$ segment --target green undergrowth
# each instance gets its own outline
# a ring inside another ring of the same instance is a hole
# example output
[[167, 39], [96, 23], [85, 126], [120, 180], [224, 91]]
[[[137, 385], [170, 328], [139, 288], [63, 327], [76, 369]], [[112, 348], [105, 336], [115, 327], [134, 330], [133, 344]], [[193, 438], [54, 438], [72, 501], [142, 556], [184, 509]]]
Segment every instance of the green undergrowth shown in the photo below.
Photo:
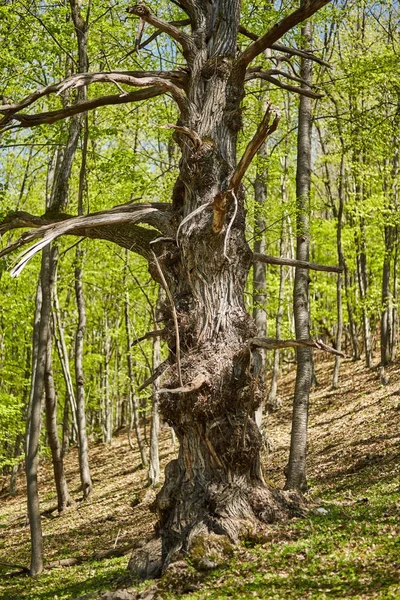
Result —
[[127, 557], [122, 557], [93, 561], [70, 567], [61, 567], [46, 571], [38, 578], [32, 579], [27, 576], [20, 576], [0, 581], [0, 600], [68, 600], [83, 597], [87, 600], [96, 598], [101, 591], [123, 587], [131, 585], [127, 572]]
[[[292, 598], [332, 599], [341, 598], [362, 599], [367, 598], [400, 599], [400, 532], [399, 527], [400, 501], [398, 482], [390, 484], [375, 485], [364, 490], [364, 496], [352, 497], [349, 493], [342, 495], [331, 493], [328, 499], [318, 506], [327, 510], [327, 514], [319, 514], [314, 510], [305, 518], [292, 521], [284, 526], [273, 528], [265, 541], [254, 545], [248, 543], [236, 553], [235, 558], [225, 568], [213, 573], [203, 584], [200, 590], [180, 597], [184, 600], [225, 599], [243, 600], [255, 597], [280, 600]], [[172, 600], [178, 597], [170, 594], [167, 599]]]
[[[207, 576], [196, 591], [181, 596], [163, 593], [164, 600], [233, 599], [265, 598], [281, 600], [310, 598], [319, 600], [341, 598], [362, 599], [367, 598], [400, 599], [400, 556], [399, 519], [400, 499], [398, 482], [376, 484], [364, 487], [362, 495], [355, 496], [348, 490], [324, 494], [324, 500], [316, 503], [316, 508], [322, 508], [328, 512], [320, 515], [315, 508], [306, 517], [272, 527], [263, 539], [247, 543], [236, 550], [225, 566]], [[0, 581], [0, 598], [16, 600], [65, 600], [80, 598], [96, 598], [100, 591], [134, 586], [126, 572], [127, 557], [85, 563], [73, 567], [53, 569], [34, 581], [25, 576]]]

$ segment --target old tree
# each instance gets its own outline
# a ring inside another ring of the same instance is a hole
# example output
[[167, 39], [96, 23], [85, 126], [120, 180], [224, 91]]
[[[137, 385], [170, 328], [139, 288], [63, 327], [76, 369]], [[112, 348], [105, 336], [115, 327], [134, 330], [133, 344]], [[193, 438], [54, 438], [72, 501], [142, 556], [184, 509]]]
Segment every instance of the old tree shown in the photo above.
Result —
[[[1, 226], [1, 232], [19, 228], [31, 229], [1, 253], [7, 253], [31, 241], [36, 241], [24, 254], [15, 270], [16, 275], [30, 257], [62, 234], [109, 240], [147, 258], [151, 275], [166, 291], [163, 316], [170, 355], [153, 376], [161, 376], [160, 407], [164, 419], [173, 426], [180, 443], [179, 456], [166, 467], [165, 482], [156, 499], [155, 506], [162, 545], [162, 564], [167, 565], [180, 550], [189, 551], [194, 539], [211, 533], [225, 536], [234, 541], [256, 528], [259, 521], [270, 522], [291, 510], [293, 499], [289, 493], [270, 490], [263, 480], [260, 464], [261, 435], [252, 417], [263, 396], [258, 346], [274, 347], [273, 341], [255, 338], [256, 328], [244, 305], [244, 291], [249, 269], [255, 259], [245, 239], [245, 219], [243, 177], [252, 159], [269, 133], [276, 129], [279, 117], [270, 105], [242, 156], [237, 159], [237, 138], [242, 125], [242, 104], [246, 82], [258, 78], [270, 79], [273, 74], [253, 62], [268, 49], [290, 53], [290, 49], [277, 43], [283, 35], [324, 6], [330, 0], [305, 0], [297, 10], [290, 12], [259, 38], [240, 25], [241, 0], [177, 0], [183, 19], [172, 23], [157, 16], [151, 7], [139, 3], [129, 9], [130, 16], [139, 18], [139, 30], [145, 23], [171, 38], [183, 56], [187, 66], [173, 71], [136, 71], [88, 72], [84, 55], [88, 23], [79, 13], [80, 4], [74, 2], [80, 55], [78, 71], [64, 80], [36, 91], [22, 100], [0, 105], [2, 129], [35, 127], [40, 124], [49, 124], [105, 105], [131, 103], [166, 94], [178, 106], [179, 118], [175, 125], [169, 124], [181, 151], [179, 172], [170, 202], [125, 204], [97, 214], [73, 216], [48, 210], [42, 217], [20, 212], [8, 215]], [[30, 111], [38, 99], [78, 88], [75, 100], [70, 99], [61, 109], [43, 113]], [[83, 91], [95, 84], [110, 82], [120, 89], [117, 94], [87, 98]], [[300, 81], [297, 91], [315, 98], [312, 91]], [[149, 562], [147, 567], [154, 573], [162, 565]], [[298, 54], [314, 60], [314, 55], [294, 50]], [[139, 88], [128, 93], [121, 86]], [[238, 35], [245, 49], [238, 50]]]

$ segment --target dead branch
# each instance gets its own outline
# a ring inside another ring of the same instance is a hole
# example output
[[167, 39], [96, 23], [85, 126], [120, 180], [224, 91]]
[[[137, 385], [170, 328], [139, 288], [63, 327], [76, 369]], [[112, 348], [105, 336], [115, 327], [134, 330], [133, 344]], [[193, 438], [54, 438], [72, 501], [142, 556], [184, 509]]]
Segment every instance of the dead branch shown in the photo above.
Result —
[[[295, 48], [291, 48], [281, 44], [274, 43], [267, 47], [280, 52], [309, 59], [319, 64], [328, 68], [331, 68], [331, 65], [322, 59], [314, 55], [311, 51], [301, 50]], [[240, 25], [239, 29], [239, 33], [245, 36], [254, 41], [258, 41], [260, 38], [254, 33], [250, 31], [246, 28]]]
[[[280, 114], [273, 108], [271, 104], [268, 104], [263, 118], [259, 125], [255, 134], [247, 146], [245, 151], [237, 166], [229, 184], [228, 189], [237, 190], [248, 168], [256, 153], [266, 139], [266, 137], [275, 131], [278, 125], [280, 118]], [[272, 123], [270, 125], [270, 121], [273, 114], [274, 116]]]
[[196, 391], [205, 383], [207, 382], [207, 378], [203, 374], [199, 374], [194, 378], [192, 382], [191, 382], [185, 386], [180, 387], [171, 389], [172, 388], [162, 388], [158, 390], [158, 393], [168, 393], [172, 394], [183, 393], [188, 393]]
[[162, 337], [165, 333], [166, 329], [160, 329], [156, 330], [150, 331], [135, 340], [131, 343], [131, 347], [133, 347], [139, 343], [145, 340], [150, 339], [157, 337]]
[[[23, 234], [17, 241], [0, 251], [0, 257], [4, 256], [38, 238], [44, 238], [22, 254], [19, 262], [12, 272], [14, 276], [18, 275], [27, 263], [36, 253], [53, 240], [62, 235], [74, 235], [106, 239], [111, 239], [117, 243], [122, 239], [121, 228], [125, 225], [129, 225], [130, 237], [133, 241], [128, 248], [138, 250], [135, 246], [135, 241], [139, 242], [140, 253], [148, 258], [150, 251], [149, 243], [158, 236], [158, 232], [137, 228], [134, 224], [140, 222], [149, 224], [163, 232], [175, 234], [175, 228], [172, 224], [171, 217], [167, 210], [168, 205], [161, 203], [139, 203], [117, 206], [109, 210], [78, 217], [67, 215], [36, 217], [27, 213], [19, 212], [8, 215], [0, 225], [0, 235], [9, 230], [22, 227], [32, 226], [36, 228]], [[117, 225], [120, 229], [114, 233], [113, 240], [112, 229]], [[97, 234], [97, 230], [101, 228], [105, 230], [103, 234]], [[120, 245], [127, 247], [125, 243]]]
[[181, 47], [184, 55], [187, 59], [191, 59], [193, 57], [195, 48], [193, 40], [191, 36], [182, 31], [172, 23], [160, 19], [150, 11], [150, 10], [145, 4], [141, 3], [127, 9], [127, 13], [135, 15], [141, 18], [142, 20], [155, 27], [162, 32], [167, 34], [178, 43]]
[[141, 391], [150, 385], [164, 373], [171, 365], [171, 364], [168, 359], [162, 363], [153, 371], [152, 375], [148, 378], [139, 386], [138, 391]]
[[346, 355], [327, 345], [321, 340], [305, 339], [307, 340], [279, 340], [272, 338], [257, 338], [259, 337], [251, 339], [250, 344], [251, 346], [264, 348], [267, 350], [271, 350], [298, 347], [309, 347], [319, 349], [344, 358], [348, 358]]
[[279, 44], [272, 44], [271, 47], [273, 49], [287, 54], [297, 56], [308, 59], [328, 68], [333, 68], [330, 64], [322, 59], [316, 56], [309, 51], [292, 48]]
[[286, 258], [274, 257], [256, 253], [254, 252], [253, 257], [254, 262], [262, 262], [267, 264], [271, 264], [285, 266], [289, 266], [297, 268], [301, 268], [318, 271], [339, 273], [343, 273], [343, 267], [338, 266], [334, 266], [322, 265], [310, 262]]
[[[163, 32], [160, 30], [158, 30], [151, 35], [142, 42], [138, 47], [139, 50], [143, 48], [156, 39]], [[169, 22], [169, 24], [177, 27], [190, 25], [191, 23], [190, 19], [182, 19], [184, 20], [173, 21]]]
[[167, 129], [172, 129], [183, 135], [187, 136], [192, 142], [195, 149], [197, 149], [201, 146], [202, 142], [200, 137], [197, 132], [187, 127], [171, 124], [166, 124], [161, 127]]
[[271, 48], [284, 34], [303, 21], [307, 19], [324, 6], [331, 0], [309, 0], [308, 2], [304, 2], [300, 7], [277, 23], [262, 36], [252, 42], [242, 54], [238, 57], [238, 65], [242, 66], [246, 66], [255, 58], [268, 48]]
[[[307, 88], [295, 86], [281, 82], [280, 80], [268, 74], [268, 71], [259, 71], [261, 72], [251, 74], [247, 80], [258, 79], [256, 78], [262, 79], [271, 83], [276, 86], [289, 91], [314, 99], [321, 99], [324, 95], [313, 92]], [[286, 74], [285, 74], [289, 78], [293, 78]], [[285, 73], [281, 72], [280, 74], [282, 75]]]
[[104, 96], [69, 106], [62, 109], [35, 114], [18, 113], [11, 111], [4, 116], [0, 121], [0, 130], [8, 129], [7, 125], [14, 120], [19, 122], [12, 127], [18, 128], [33, 127], [43, 124], [51, 124], [63, 119], [104, 106], [113, 105], [117, 105], [146, 100], [163, 94], [166, 92], [159, 87], [155, 86], [144, 89], [135, 91], [122, 96], [121, 94]]
[[174, 323], [176, 340], [176, 363], [178, 375], [179, 383], [183, 388], [183, 384], [181, 371], [180, 348], [180, 338], [177, 314], [173, 297], [170, 290], [156, 255], [152, 250], [152, 256], [161, 280], [161, 282], [170, 303], [172, 315]]
[[[112, 72], [80, 73], [72, 75], [63, 80], [39, 89], [30, 94], [18, 103], [0, 105], [0, 113], [17, 112], [29, 106], [39, 99], [52, 94], [58, 95], [67, 89], [76, 88], [89, 85], [93, 83], [105, 82], [110, 81], [110, 78], [129, 85], [136, 85], [133, 80], [142, 79], [149, 80], [156, 79], [156, 83], [146, 83], [142, 82], [142, 85], [157, 85], [159, 80], [166, 80], [177, 84], [183, 86], [184, 71], [114, 71]], [[138, 87], [142, 87], [139, 83]]]
[[[226, 214], [229, 202], [236, 197], [235, 195], [244, 176], [248, 168], [256, 153], [268, 135], [275, 131], [279, 122], [280, 116], [276, 111], [272, 124], [270, 124], [271, 117], [275, 110], [269, 103], [264, 116], [260, 123], [254, 136], [247, 146], [245, 151], [231, 178], [227, 192], [221, 192], [216, 195], [212, 204], [213, 212], [213, 221], [212, 228], [215, 233], [219, 233], [223, 228]], [[224, 253], [227, 251], [224, 245]]]

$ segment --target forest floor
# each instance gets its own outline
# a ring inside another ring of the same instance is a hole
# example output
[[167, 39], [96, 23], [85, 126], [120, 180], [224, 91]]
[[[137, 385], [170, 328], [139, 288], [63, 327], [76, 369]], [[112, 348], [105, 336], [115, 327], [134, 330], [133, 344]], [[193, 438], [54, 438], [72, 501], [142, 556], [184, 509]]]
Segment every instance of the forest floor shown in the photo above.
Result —
[[[316, 363], [318, 385], [312, 393], [309, 429], [309, 512], [304, 517], [271, 526], [264, 538], [240, 546], [224, 565], [203, 578], [195, 591], [185, 594], [184, 584], [180, 591], [164, 589], [161, 595], [164, 600], [241, 599], [253, 598], [284, 599], [324, 599], [349, 598], [357, 600], [373, 598], [400, 599], [400, 364], [388, 368], [389, 385], [381, 386], [377, 370], [365, 370], [362, 363], [344, 362], [341, 369], [341, 387], [335, 391], [330, 389], [333, 360]], [[11, 565], [29, 565], [29, 528], [26, 524], [26, 506], [24, 480], [21, 473], [17, 495], [9, 498], [5, 489], [0, 495], [0, 600], [96, 599], [105, 591], [123, 588], [139, 591], [149, 587], [149, 582], [138, 584], [130, 580], [126, 567], [132, 547], [151, 535], [154, 519], [149, 507], [157, 492], [146, 487], [146, 472], [138, 469], [139, 455], [129, 447], [126, 432], [121, 431], [110, 446], [94, 443], [89, 450], [95, 491], [88, 501], [80, 502], [79, 479], [76, 450], [69, 451], [66, 462], [70, 492], [76, 501], [73, 507], [60, 516], [54, 511], [55, 499], [50, 459], [40, 461], [41, 506], [43, 513], [45, 563], [66, 558], [77, 558], [77, 565], [47, 569], [40, 578], [33, 580], [25, 575], [9, 575], [18, 570]], [[266, 479], [278, 488], [284, 483], [283, 471], [288, 455], [292, 396], [295, 376], [293, 371], [282, 378], [279, 391], [282, 407], [266, 419], [271, 446], [264, 456]], [[163, 466], [174, 456], [169, 430], [164, 429], [160, 451]], [[122, 556], [104, 556], [105, 551], [120, 551]]]

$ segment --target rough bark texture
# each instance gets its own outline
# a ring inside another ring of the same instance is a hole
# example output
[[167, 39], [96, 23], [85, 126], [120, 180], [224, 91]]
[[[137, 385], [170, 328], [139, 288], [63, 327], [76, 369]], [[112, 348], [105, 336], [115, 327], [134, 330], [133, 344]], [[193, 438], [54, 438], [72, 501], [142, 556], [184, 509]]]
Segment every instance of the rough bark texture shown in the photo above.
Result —
[[[267, 337], [267, 321], [266, 304], [267, 300], [266, 291], [266, 265], [260, 262], [255, 262], [253, 268], [253, 316], [257, 329], [257, 337]], [[254, 183], [255, 217], [255, 232], [254, 253], [265, 254], [266, 250], [266, 246], [265, 231], [266, 227], [265, 212], [265, 207], [267, 192], [267, 169], [257, 173], [256, 179]], [[255, 413], [255, 421], [261, 431], [264, 408], [264, 403], [263, 401]], [[262, 378], [265, 379], [266, 361], [266, 353], [264, 349], [260, 349], [260, 354], [262, 361]], [[261, 158], [265, 157], [266, 151], [265, 144], [259, 149], [259, 155]]]
[[[191, 68], [187, 90], [188, 111], [181, 115], [179, 125], [195, 132], [196, 143], [179, 131], [174, 134], [182, 152], [179, 176], [173, 193], [173, 208], [179, 219], [188, 217], [177, 233], [178, 248], [173, 242], [162, 242], [152, 245], [168, 287], [163, 310], [168, 345], [171, 350], [170, 364], [159, 394], [161, 415], [174, 429], [180, 444], [178, 458], [167, 465], [165, 482], [153, 506], [159, 519], [157, 529], [162, 541], [160, 562], [147, 560], [147, 567], [135, 555], [130, 564], [132, 570], [142, 576], [156, 573], [167, 566], [180, 552], [188, 552], [205, 535], [220, 534], [233, 542], [255, 530], [260, 521], [271, 522], [290, 511], [290, 496], [270, 490], [264, 483], [260, 467], [261, 435], [253, 416], [263, 397], [261, 368], [262, 360], [257, 350], [251, 351], [248, 342], [256, 333], [255, 323], [247, 314], [244, 303], [244, 289], [252, 257], [244, 236], [245, 225], [244, 196], [242, 187], [222, 202], [235, 168], [237, 135], [242, 123], [240, 106], [243, 95], [243, 77], [231, 66], [236, 50], [236, 38], [239, 22], [239, 0], [224, 0], [210, 10], [196, 1], [194, 33], [197, 49]], [[159, 282], [163, 283], [154, 259], [150, 271]], [[213, 204], [217, 216], [206, 209]], [[177, 316], [178, 332], [173, 317], [174, 311]]]
[[[286, 489], [304, 490], [307, 486], [306, 475], [306, 458], [309, 392], [311, 386], [313, 370], [312, 350], [308, 348], [296, 348], [297, 364], [295, 391], [293, 406], [291, 441], [289, 460], [287, 471]], [[309, 212], [311, 164], [312, 100], [304, 95], [300, 97], [298, 132], [298, 148], [296, 182], [297, 230], [296, 260], [309, 260]], [[294, 289], [294, 311], [296, 339], [305, 339], [310, 337], [309, 293], [309, 275], [307, 270], [298, 268], [296, 271]], [[302, 58], [301, 78], [311, 87], [312, 79], [312, 61]], [[302, 29], [302, 35], [308, 45], [311, 41], [311, 27], [308, 22]]]

